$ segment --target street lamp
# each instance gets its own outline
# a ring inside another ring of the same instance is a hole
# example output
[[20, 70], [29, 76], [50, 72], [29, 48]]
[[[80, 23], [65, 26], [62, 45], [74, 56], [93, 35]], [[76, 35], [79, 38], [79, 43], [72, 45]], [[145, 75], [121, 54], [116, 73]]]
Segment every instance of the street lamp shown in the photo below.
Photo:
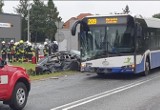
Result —
[[28, 27], [27, 31], [28, 29], [27, 36], [27, 40], [30, 41], [30, 8], [31, 4], [29, 4], [28, 7], [28, 20], [27, 27], [28, 25], [27, 29]]

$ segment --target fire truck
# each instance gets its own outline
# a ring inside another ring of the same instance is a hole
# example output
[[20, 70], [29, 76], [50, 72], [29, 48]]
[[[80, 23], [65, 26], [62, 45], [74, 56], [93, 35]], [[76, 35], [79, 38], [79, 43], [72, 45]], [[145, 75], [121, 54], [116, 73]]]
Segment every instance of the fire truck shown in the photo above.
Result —
[[[21, 110], [25, 107], [29, 93], [31, 86], [30, 88], [30, 83], [29, 76], [26, 71], [26, 69], [19, 67], [8, 65], [6, 61], [5, 61], [0, 58], [0, 101], [3, 101], [3, 104], [7, 104], [8, 105], [14, 110]], [[10, 26], [11, 28], [11, 25], [9, 24], [0, 23], [0, 27], [8, 28]]]

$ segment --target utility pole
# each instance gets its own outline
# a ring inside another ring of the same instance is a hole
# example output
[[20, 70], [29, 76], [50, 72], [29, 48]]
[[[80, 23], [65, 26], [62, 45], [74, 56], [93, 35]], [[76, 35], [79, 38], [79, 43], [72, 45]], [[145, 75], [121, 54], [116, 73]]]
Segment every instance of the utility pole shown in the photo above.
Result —
[[27, 40], [30, 41], [29, 36], [30, 38], [30, 22], [29, 24], [30, 20], [30, 14], [29, 16], [30, 13], [28, 8], [28, 35], [27, 33], [28, 37]]

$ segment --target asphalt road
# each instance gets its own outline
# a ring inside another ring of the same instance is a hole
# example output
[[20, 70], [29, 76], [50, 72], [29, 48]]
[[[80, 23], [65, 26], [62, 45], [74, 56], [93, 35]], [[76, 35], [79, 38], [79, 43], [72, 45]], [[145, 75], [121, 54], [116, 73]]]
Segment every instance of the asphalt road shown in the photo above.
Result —
[[[36, 81], [32, 81], [32, 88], [28, 100], [27, 104], [24, 110], [159, 110], [160, 108], [160, 69], [158, 69], [151, 72], [153, 73], [147, 76], [148, 77], [144, 77], [137, 75], [134, 76], [130, 75], [107, 75], [104, 77], [99, 77], [95, 74], [90, 74], [82, 73], [70, 76], [62, 77], [58, 79], [51, 79]], [[4, 105], [0, 101], [0, 110], [12, 110], [8, 106]]]

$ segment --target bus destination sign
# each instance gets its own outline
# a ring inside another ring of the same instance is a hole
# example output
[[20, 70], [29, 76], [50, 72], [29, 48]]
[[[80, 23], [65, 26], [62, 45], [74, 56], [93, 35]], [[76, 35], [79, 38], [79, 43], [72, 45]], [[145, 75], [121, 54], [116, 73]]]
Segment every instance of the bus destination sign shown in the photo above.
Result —
[[85, 20], [88, 25], [102, 25], [105, 24], [103, 25], [108, 24], [126, 24], [127, 22], [127, 18], [125, 17], [96, 17], [92, 18], [88, 18]]
[[106, 23], [109, 24], [113, 24], [118, 23], [118, 18], [106, 18]]

